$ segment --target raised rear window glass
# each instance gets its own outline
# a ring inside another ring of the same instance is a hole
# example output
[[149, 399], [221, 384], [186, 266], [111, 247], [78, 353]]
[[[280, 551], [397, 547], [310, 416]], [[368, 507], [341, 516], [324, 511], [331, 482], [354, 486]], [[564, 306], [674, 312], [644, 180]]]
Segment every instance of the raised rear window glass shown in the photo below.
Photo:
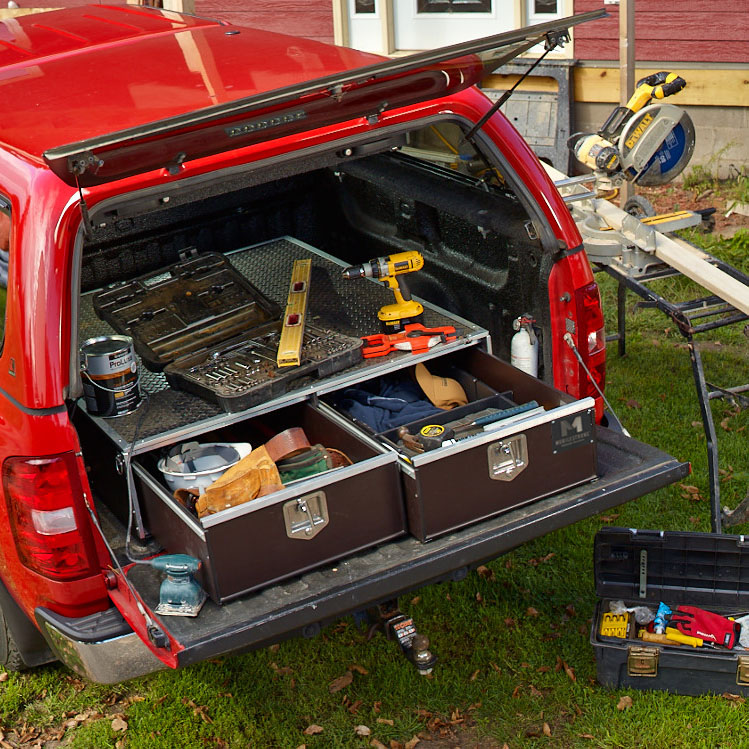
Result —
[[4, 332], [6, 312], [7, 287], [8, 283], [8, 272], [10, 256], [9, 248], [10, 244], [10, 231], [11, 221], [9, 204], [0, 196], [0, 348], [4, 339]]

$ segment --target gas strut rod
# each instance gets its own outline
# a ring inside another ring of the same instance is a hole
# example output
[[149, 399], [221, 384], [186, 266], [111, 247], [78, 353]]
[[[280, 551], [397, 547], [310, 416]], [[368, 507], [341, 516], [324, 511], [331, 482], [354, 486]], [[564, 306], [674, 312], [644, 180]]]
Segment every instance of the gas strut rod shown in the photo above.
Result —
[[484, 125], [499, 109], [510, 97], [516, 89], [548, 54], [551, 51], [558, 46], [562, 46], [570, 39], [568, 29], [556, 32], [550, 32], [546, 34], [544, 43], [545, 51], [520, 77], [511, 88], [506, 91], [465, 135], [465, 141], [470, 141], [477, 131], [481, 129]]

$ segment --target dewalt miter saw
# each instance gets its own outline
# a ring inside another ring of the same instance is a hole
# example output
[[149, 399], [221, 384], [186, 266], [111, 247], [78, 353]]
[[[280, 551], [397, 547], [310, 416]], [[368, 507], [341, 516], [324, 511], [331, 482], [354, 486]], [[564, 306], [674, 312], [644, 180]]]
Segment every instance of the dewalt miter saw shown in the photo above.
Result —
[[625, 106], [615, 107], [598, 133], [574, 133], [568, 141], [568, 146], [580, 162], [594, 170], [600, 189], [615, 189], [624, 179], [644, 186], [662, 185], [672, 180], [686, 167], [693, 153], [695, 142], [695, 130], [691, 119], [685, 111], [670, 104], [649, 102], [666, 98], [682, 90], [686, 85], [686, 81], [674, 73], [657, 72], [638, 81], [635, 91]]

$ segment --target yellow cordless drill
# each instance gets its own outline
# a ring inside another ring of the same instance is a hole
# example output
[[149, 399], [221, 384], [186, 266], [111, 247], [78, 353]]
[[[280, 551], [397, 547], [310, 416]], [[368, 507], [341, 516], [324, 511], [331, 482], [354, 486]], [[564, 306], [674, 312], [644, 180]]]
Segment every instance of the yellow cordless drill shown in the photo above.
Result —
[[420, 270], [424, 264], [423, 256], [418, 251], [407, 251], [384, 257], [376, 258], [360, 265], [348, 267], [342, 272], [345, 279], [368, 278], [378, 280], [394, 292], [396, 303], [383, 306], [377, 313], [381, 324], [382, 331], [389, 334], [401, 331], [408, 324], [422, 321], [423, 307], [418, 301], [412, 299], [404, 279], [397, 279], [398, 275]]

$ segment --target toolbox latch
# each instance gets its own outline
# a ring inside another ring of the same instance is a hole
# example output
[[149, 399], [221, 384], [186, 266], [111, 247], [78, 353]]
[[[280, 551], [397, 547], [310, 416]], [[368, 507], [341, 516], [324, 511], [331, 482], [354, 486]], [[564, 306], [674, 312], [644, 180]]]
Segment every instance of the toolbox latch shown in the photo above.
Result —
[[742, 686], [749, 686], [749, 656], [738, 656], [737, 669], [736, 684]]
[[528, 466], [528, 457], [527, 442], [525, 434], [517, 434], [489, 445], [487, 450], [489, 475], [492, 480], [511, 481]]
[[324, 491], [319, 491], [286, 502], [283, 506], [283, 512], [286, 531], [289, 538], [300, 540], [310, 540], [326, 527], [329, 521], [326, 497]]
[[627, 675], [633, 677], [656, 677], [658, 670], [659, 649], [640, 646], [633, 646], [628, 649], [627, 666]]

